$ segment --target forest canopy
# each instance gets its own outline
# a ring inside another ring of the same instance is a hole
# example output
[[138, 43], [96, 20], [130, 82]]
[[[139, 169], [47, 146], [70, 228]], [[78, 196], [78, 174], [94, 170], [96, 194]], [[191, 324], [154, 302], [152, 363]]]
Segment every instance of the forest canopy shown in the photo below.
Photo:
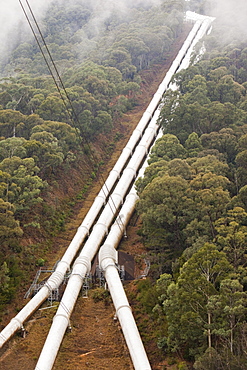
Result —
[[[141, 83], [140, 71], [166, 59], [173, 43], [183, 30], [183, 1], [178, 1], [171, 6], [159, 1], [117, 2], [105, 2], [102, 9], [102, 1], [69, 1], [58, 0], [34, 5], [34, 10], [46, 45], [54, 63], [51, 63], [47, 49], [43, 46], [41, 51], [24, 18], [19, 18], [17, 8], [15, 22], [10, 29], [13, 19], [9, 17], [9, 25], [5, 23], [8, 48], [1, 49], [0, 66], [0, 197], [2, 222], [0, 228], [1, 247], [0, 254], [0, 307], [10, 301], [21, 279], [25, 278], [25, 273], [45, 263], [43, 256], [49, 248], [49, 238], [63, 229], [69, 206], [61, 206], [55, 194], [72, 186], [65, 183], [63, 173], [82, 173], [85, 178], [84, 184], [75, 196], [81, 199], [96, 176], [98, 169], [105, 159], [97, 158], [99, 145], [105, 148], [104, 158], [108, 155], [120, 136], [117, 127], [118, 119], [121, 115], [135, 106]], [[37, 38], [42, 46], [43, 42], [37, 33]], [[61, 79], [55, 74], [54, 65], [57, 70]], [[70, 205], [76, 200], [67, 200]], [[43, 56], [49, 63], [49, 70]]]
[[[239, 28], [228, 27], [221, 19], [215, 21], [213, 31], [203, 42], [207, 52], [198, 60], [196, 51], [190, 68], [177, 74], [174, 80], [179, 90], [166, 92], [159, 121], [164, 134], [152, 149], [145, 175], [136, 185], [140, 199], [136, 208], [142, 220], [142, 228], [139, 232], [146, 246], [151, 263], [150, 276], [152, 283], [143, 301], [151, 317], [163, 331], [157, 338], [158, 346], [164, 354], [173, 354], [193, 365], [197, 370], [246, 369], [246, 301], [247, 276], [246, 272], [247, 210], [247, 54], [246, 41], [239, 39]], [[59, 90], [50, 75], [40, 49], [25, 27], [21, 28], [10, 49], [0, 55], [0, 237], [1, 241], [0, 260], [0, 308], [11, 301], [26, 271], [44, 265], [43, 253], [49, 249], [49, 239], [64, 228], [66, 212], [58, 208], [55, 193], [63, 181], [63, 174], [68, 171], [80, 170], [79, 163], [83, 163], [88, 180], [77, 199], [81, 199], [95, 177], [101, 161], [87, 169], [91, 153], [96, 154], [98, 141], [107, 149], [116, 143], [119, 134], [114, 131], [119, 117], [135, 106], [142, 82], [140, 71], [167, 60], [173, 44], [184, 28], [184, 11], [188, 9], [210, 15], [212, 10], [220, 1], [215, 0], [139, 1], [111, 2], [111, 8], [102, 9], [102, 1], [57, 1], [50, 2], [38, 16], [44, 38], [66, 90], [61, 89], [61, 81], [56, 81]], [[240, 15], [242, 1], [238, 1], [236, 12]], [[40, 241], [41, 237], [47, 241], [44, 246]]]
[[246, 193], [247, 181], [246, 162], [247, 113], [246, 106], [247, 69], [246, 62], [246, 42], [236, 42], [229, 46], [221, 43], [219, 35], [221, 29], [217, 22], [211, 34], [205, 40], [206, 52], [199, 61], [176, 75], [174, 80], [179, 90], [168, 90], [164, 97], [164, 103], [160, 116], [160, 122], [164, 134], [156, 143], [152, 150], [144, 177], [137, 181], [137, 189], [140, 197], [137, 208], [142, 218], [141, 234], [149, 251], [152, 273], [156, 283], [155, 287], [159, 297], [156, 306], [152, 309], [167, 326], [157, 343], [165, 354], [173, 353], [194, 363], [193, 368], [202, 370], [213, 369], [245, 369], [247, 360], [245, 351], [247, 302], [247, 277], [246, 273], [247, 259], [247, 206]]

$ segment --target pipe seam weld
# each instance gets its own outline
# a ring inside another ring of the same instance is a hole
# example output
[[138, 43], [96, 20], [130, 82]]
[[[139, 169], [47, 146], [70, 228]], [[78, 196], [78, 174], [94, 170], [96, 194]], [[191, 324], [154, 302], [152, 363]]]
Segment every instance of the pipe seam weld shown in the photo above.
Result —
[[[96, 195], [98, 196], [94, 199], [98, 198], [103, 199], [104, 203], [106, 199], [106, 195], [105, 194], [103, 195]], [[105, 186], [106, 187], [105, 183], [102, 188]]]
[[[58, 278], [59, 280], [63, 281], [64, 277], [63, 273], [59, 271], [55, 270], [52, 274], [48, 280], [49, 281], [57, 283], [56, 282], [55, 280]], [[68, 267], [68, 264], [67, 265]]]
[[109, 262], [106, 266], [102, 267], [102, 262], [102, 261], [107, 258], [109, 257], [104, 257], [106, 258], [102, 259], [101, 264], [101, 268], [104, 270], [102, 271], [106, 271], [106, 269], [110, 266], [112, 266], [116, 268], [117, 270], [117, 267], [115, 263], [111, 262]]
[[66, 314], [59, 313], [57, 314], [53, 317], [53, 322], [56, 318], [60, 317], [64, 317], [67, 321], [69, 327], [70, 322], [68, 316], [64, 315]]
[[76, 272], [77, 273], [72, 273], [71, 276], [79, 276], [82, 281], [84, 280], [85, 276], [84, 274]]
[[133, 148], [129, 147], [126, 146], [122, 151], [122, 152], [126, 151], [130, 152], [128, 153], [132, 155], [133, 153]]
[[89, 235], [89, 228], [83, 225], [80, 225], [77, 230], [78, 230], [78, 231], [82, 229], [86, 229], [87, 235]]
[[104, 223], [100, 223], [100, 222], [96, 224], [95, 224], [94, 228], [92, 229], [94, 229], [99, 226], [103, 226], [104, 228], [105, 233], [108, 234], [108, 228]]
[[0, 338], [5, 342], [7, 339], [4, 335], [0, 333]]
[[132, 309], [127, 303], [126, 305], [122, 305], [117, 308], [116, 311], [116, 315], [118, 318], [118, 313], [120, 309], [124, 308], [128, 308], [132, 313]]
[[110, 172], [116, 172], [117, 174], [118, 180], [120, 177], [120, 171], [116, 169], [114, 169]]
[[119, 194], [121, 193], [117, 193], [113, 192], [115, 193], [112, 195], [117, 196], [120, 198], [121, 204], [123, 203], [123, 195]]
[[50, 294], [51, 292], [52, 294], [53, 288], [51, 286], [48, 281], [43, 285], [48, 288]]
[[23, 326], [23, 322], [16, 317], [15, 316], [12, 320], [11, 318], [11, 322], [16, 321], [18, 323], [20, 328]]
[[[66, 265], [68, 270], [70, 269], [70, 266], [68, 262], [64, 260], [60, 260], [58, 263], [58, 265], [61, 264], [65, 264]], [[56, 272], [57, 272], [57, 271], [56, 270]]]
[[112, 265], [117, 262], [117, 252], [115, 248], [111, 245], [107, 244], [105, 244], [100, 248], [99, 255], [99, 263], [102, 268], [102, 264], [105, 259], [111, 259], [108, 264], [107, 266], [109, 266], [109, 264], [113, 264]]
[[[136, 175], [136, 169], [132, 167], [126, 167], [126, 169], [124, 171], [126, 174], [127, 170], [128, 170], [132, 171], [135, 177]], [[139, 146], [143, 146], [145, 145], [141, 145]]]
[[[74, 266], [75, 268], [75, 266], [80, 264], [85, 266], [86, 268], [86, 272], [89, 273], [91, 269], [91, 263], [88, 257], [86, 256], [82, 256], [78, 257], [75, 261]], [[73, 272], [72, 275], [74, 275]]]

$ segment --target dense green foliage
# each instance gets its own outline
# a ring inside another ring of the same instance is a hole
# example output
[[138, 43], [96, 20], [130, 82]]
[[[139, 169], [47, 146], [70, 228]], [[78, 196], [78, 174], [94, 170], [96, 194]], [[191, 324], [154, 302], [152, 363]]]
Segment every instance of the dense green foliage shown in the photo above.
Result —
[[[232, 43], [234, 32], [226, 32], [224, 49], [217, 41], [221, 39], [222, 27], [219, 34], [209, 36], [206, 41], [207, 53], [202, 60], [175, 76], [179, 91], [170, 91], [166, 94], [160, 120], [164, 133], [153, 149], [145, 175], [137, 184], [140, 200], [137, 207], [143, 221], [142, 233], [151, 259], [151, 277], [156, 281], [154, 289], [150, 280], [143, 280], [137, 284], [138, 294], [134, 298], [140, 301], [153, 322], [157, 322], [158, 346], [166, 353], [177, 353], [182, 359], [191, 360], [197, 370], [246, 369], [247, 259], [246, 247], [247, 235], [247, 54], [246, 43]], [[41, 23], [44, 37], [61, 76], [72, 105], [68, 103], [65, 93], [57, 91], [40, 51], [34, 40], [19, 41], [11, 54], [2, 59], [0, 89], [0, 235], [1, 242], [0, 259], [0, 309], [12, 299], [24, 270], [44, 265], [43, 252], [48, 246], [42, 247], [32, 239], [32, 232], [41, 229], [45, 237], [63, 229], [66, 214], [47, 202], [47, 188], [50, 194], [61, 182], [61, 173], [76, 166], [77, 161], [90, 162], [89, 155], [99, 138], [106, 142], [118, 117], [135, 105], [141, 82], [139, 72], [155, 62], [162, 62], [170, 51], [171, 45], [182, 29], [184, 6], [205, 14], [217, 1], [193, 0], [189, 2], [164, 0], [158, 5], [128, 2], [120, 8], [118, 2], [105, 11], [96, 2], [76, 1], [52, 1]], [[91, 168], [91, 178], [95, 176], [97, 168]], [[20, 242], [24, 234], [25, 243]]]
[[201, 61], [176, 75], [175, 81], [180, 90], [166, 92], [160, 119], [164, 134], [156, 143], [152, 150], [145, 176], [136, 183], [140, 198], [137, 211], [142, 215], [143, 225], [141, 231], [153, 262], [152, 276], [157, 279], [156, 288], [159, 294], [159, 303], [155, 310], [161, 309], [167, 323], [167, 334], [160, 338], [158, 344], [167, 353], [175, 352], [183, 358], [194, 361], [194, 368], [202, 370], [245, 369], [247, 361], [245, 347], [246, 340], [247, 290], [247, 248], [247, 202], [246, 197], [247, 177], [246, 168], [247, 98], [246, 94], [247, 82], [246, 47], [245, 43], [222, 47], [216, 42], [218, 27], [206, 41], [208, 51]]
[[[44, 262], [44, 253], [50, 243], [44, 239], [54, 234], [63, 228], [67, 212], [58, 209], [53, 191], [63, 182], [63, 173], [73, 169], [79, 171], [78, 161], [85, 164], [84, 176], [91, 176], [78, 196], [78, 200], [88, 187], [103, 159], [97, 157], [97, 164], [92, 156], [98, 140], [107, 147], [114, 138], [113, 128], [118, 117], [136, 104], [136, 95], [140, 89], [141, 80], [139, 71], [165, 59], [173, 41], [181, 32], [183, 25], [182, 0], [171, 6], [165, 3], [156, 6], [151, 2], [133, 4], [127, 2], [121, 5], [110, 2], [102, 7], [102, 2], [92, 1], [51, 1], [46, 7], [46, 13], [38, 16], [39, 24], [45, 40], [66, 89], [66, 95], [55, 74], [56, 85], [50, 75], [42, 54], [30, 31], [28, 37], [27, 28], [20, 28], [11, 52], [1, 56], [0, 105], [0, 207], [1, 220], [0, 233], [1, 239], [0, 262], [0, 307], [11, 299], [23, 271], [32, 269]], [[48, 60], [47, 51], [43, 47], [43, 52]], [[54, 67], [50, 64], [51, 69], [54, 73]]]

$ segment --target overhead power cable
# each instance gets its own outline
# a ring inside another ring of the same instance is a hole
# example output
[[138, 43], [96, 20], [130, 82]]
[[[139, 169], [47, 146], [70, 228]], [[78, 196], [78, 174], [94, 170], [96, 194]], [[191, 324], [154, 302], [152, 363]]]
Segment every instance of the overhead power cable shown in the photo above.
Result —
[[[82, 139], [83, 139], [87, 147], [89, 154], [89, 158], [92, 166], [94, 166], [98, 161], [91, 149], [90, 144], [88, 141], [86, 136], [80, 128], [81, 135], [78, 134], [77, 128], [80, 124], [77, 114], [74, 108], [61, 77], [47, 44], [44, 38], [36, 18], [33, 12], [28, 0], [25, 1], [32, 17], [41, 39], [47, 53], [54, 69], [57, 79], [56, 78], [48, 60], [44, 52], [41, 44], [37, 36], [34, 28], [31, 22], [28, 14], [21, 0], [19, 0], [20, 5], [33, 34], [39, 48], [44, 59], [48, 69], [53, 79], [55, 85], [61, 98], [73, 127], [76, 129], [76, 133], [79, 137], [83, 146], [84, 146]], [[110, 193], [105, 182], [103, 175], [99, 172], [99, 183], [106, 198], [107, 196], [103, 185], [104, 184], [109, 195]], [[113, 209], [111, 204], [109, 205], [113, 213], [117, 210], [114, 202], [112, 199], [112, 202], [114, 209]], [[86, 165], [90, 170], [91, 168], [86, 161]], [[62, 92], [64, 92], [67, 100], [67, 103], [66, 101]], [[60, 88], [59, 83], [60, 83], [62, 88]], [[68, 103], [71, 110], [68, 107]], [[111, 198], [111, 195], [108, 196]]]

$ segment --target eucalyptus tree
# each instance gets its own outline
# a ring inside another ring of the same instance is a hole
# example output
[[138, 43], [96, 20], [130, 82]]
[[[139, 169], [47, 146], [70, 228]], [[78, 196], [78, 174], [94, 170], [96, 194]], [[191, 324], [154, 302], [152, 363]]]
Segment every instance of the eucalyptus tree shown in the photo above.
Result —
[[162, 250], [174, 248], [174, 252], [182, 249], [184, 245], [184, 239], [183, 230], [190, 221], [192, 216], [190, 212], [193, 203], [188, 194], [189, 185], [186, 180], [179, 176], [170, 176], [167, 174], [163, 174], [165, 175], [156, 177], [146, 186], [142, 192], [137, 208], [142, 217], [143, 223], [143, 233], [147, 236], [149, 245], [152, 250]]
[[214, 244], [206, 244], [205, 245], [192, 255], [192, 256], [181, 268], [177, 281], [170, 284], [167, 289], [167, 297], [163, 303], [168, 325], [167, 345], [171, 350], [180, 352], [188, 356], [193, 356], [204, 352], [208, 346], [210, 349], [214, 344], [213, 329], [217, 323], [214, 320], [215, 317], [213, 309], [210, 304], [212, 297], [219, 296], [218, 286], [229, 274], [233, 270], [224, 252], [219, 252]]
[[246, 251], [247, 235], [247, 213], [243, 208], [239, 207], [235, 207], [228, 211], [226, 216], [220, 218], [216, 220], [215, 224], [216, 232], [217, 230], [216, 242], [222, 249], [226, 253], [229, 260], [232, 264], [236, 272], [239, 270], [239, 267], [247, 265]]
[[186, 150], [175, 135], [170, 134], [166, 134], [161, 137], [161, 138], [157, 140], [154, 147], [152, 148], [149, 160], [149, 164], [156, 162], [161, 159], [164, 160], [170, 160], [176, 158], [185, 158], [186, 156]]
[[26, 157], [26, 153], [25, 146], [26, 140], [22, 137], [11, 137], [4, 140], [0, 141], [0, 160], [2, 160], [6, 158], [12, 158], [13, 156], [17, 156], [21, 158], [22, 158]]
[[13, 204], [20, 218], [23, 210], [29, 210], [33, 205], [38, 203], [42, 201], [42, 198], [39, 196], [42, 188], [44, 187], [44, 183], [40, 177], [36, 174], [39, 172], [39, 168], [37, 167], [33, 158], [26, 158], [22, 159], [18, 157], [14, 156], [10, 158], [6, 158], [0, 163], [1, 187], [1, 196], [5, 202], [9, 202]]
[[14, 249], [18, 242], [18, 238], [22, 236], [23, 232], [20, 226], [19, 221], [16, 220], [14, 215], [15, 211], [14, 205], [9, 202], [6, 202], [4, 199], [0, 198], [0, 235], [1, 249], [0, 253], [1, 261], [7, 258], [8, 254]]

